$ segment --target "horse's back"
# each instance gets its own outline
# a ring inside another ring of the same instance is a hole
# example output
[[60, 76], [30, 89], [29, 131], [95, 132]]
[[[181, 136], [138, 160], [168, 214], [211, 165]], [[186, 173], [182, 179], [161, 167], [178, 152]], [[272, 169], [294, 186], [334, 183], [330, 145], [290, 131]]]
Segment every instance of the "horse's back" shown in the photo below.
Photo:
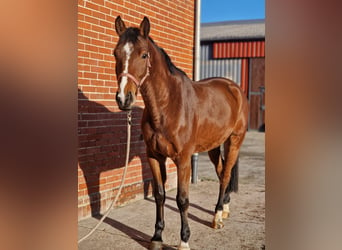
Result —
[[[197, 93], [198, 98], [205, 100], [224, 98], [229, 105], [233, 112], [237, 112], [239, 113], [245, 109], [248, 104], [247, 97], [239, 86], [233, 81], [229, 79], [225, 78], [217, 77], [212, 77], [214, 78], [209, 78], [193, 83], [193, 85]], [[225, 101], [221, 101], [223, 102], [219, 102], [220, 105], [225, 105]]]

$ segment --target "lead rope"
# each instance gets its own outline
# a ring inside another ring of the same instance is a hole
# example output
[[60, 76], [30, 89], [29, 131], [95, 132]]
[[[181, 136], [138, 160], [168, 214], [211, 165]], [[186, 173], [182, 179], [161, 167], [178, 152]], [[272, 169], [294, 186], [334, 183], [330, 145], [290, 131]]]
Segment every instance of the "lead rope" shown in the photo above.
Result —
[[89, 233], [79, 240], [78, 239], [78, 244], [80, 243], [87, 238], [95, 231], [108, 215], [111, 210], [113, 206], [116, 202], [119, 196], [124, 185], [124, 183], [128, 167], [129, 156], [130, 152], [131, 129], [131, 125], [132, 115], [131, 116], [132, 111], [130, 109], [127, 113], [127, 142], [126, 153], [125, 166], [124, 171], [119, 189], [116, 195], [114, 200], [113, 200], [105, 214], [103, 215], [101, 219], [98, 223]]

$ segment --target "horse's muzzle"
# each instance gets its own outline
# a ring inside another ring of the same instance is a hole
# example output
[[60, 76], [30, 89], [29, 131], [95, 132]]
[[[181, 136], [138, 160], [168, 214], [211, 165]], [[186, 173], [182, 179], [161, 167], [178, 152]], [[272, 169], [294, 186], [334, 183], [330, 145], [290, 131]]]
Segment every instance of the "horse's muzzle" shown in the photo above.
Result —
[[131, 110], [134, 102], [134, 98], [132, 92], [129, 91], [123, 100], [122, 99], [119, 95], [119, 92], [116, 93], [116, 101], [120, 110]]

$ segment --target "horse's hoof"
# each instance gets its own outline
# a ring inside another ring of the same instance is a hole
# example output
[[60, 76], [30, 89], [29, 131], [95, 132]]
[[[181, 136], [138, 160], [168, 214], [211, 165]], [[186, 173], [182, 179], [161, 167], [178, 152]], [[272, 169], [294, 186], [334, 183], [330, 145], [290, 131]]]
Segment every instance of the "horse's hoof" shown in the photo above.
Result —
[[162, 242], [160, 241], [152, 241], [150, 245], [150, 246], [149, 250], [162, 250]]
[[229, 212], [223, 211], [222, 214], [222, 218], [225, 219], [229, 217]]
[[190, 250], [190, 248], [188, 247], [178, 247], [178, 250]]
[[212, 227], [212, 228], [216, 229], [220, 229], [224, 227], [223, 220], [222, 221], [222, 216], [223, 212], [221, 211], [217, 211], [213, 220]]
[[178, 250], [190, 250], [189, 244], [186, 242], [181, 241], [179, 245]]
[[225, 226], [224, 225], [222, 221], [213, 221], [212, 226], [212, 228], [217, 229], [221, 229]]

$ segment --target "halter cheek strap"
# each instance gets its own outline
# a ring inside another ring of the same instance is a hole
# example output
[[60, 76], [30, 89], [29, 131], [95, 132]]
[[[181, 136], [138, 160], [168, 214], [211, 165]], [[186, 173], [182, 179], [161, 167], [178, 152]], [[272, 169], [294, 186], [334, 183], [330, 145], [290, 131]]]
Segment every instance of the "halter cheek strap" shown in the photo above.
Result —
[[123, 77], [125, 76], [129, 78], [134, 82], [138, 89], [140, 88], [146, 79], [150, 74], [150, 72], [149, 70], [151, 66], [150, 61], [150, 55], [148, 52], [148, 56], [146, 62], [146, 73], [144, 77], [139, 81], [131, 74], [129, 73], [121, 73], [118, 78], [119, 80]]

